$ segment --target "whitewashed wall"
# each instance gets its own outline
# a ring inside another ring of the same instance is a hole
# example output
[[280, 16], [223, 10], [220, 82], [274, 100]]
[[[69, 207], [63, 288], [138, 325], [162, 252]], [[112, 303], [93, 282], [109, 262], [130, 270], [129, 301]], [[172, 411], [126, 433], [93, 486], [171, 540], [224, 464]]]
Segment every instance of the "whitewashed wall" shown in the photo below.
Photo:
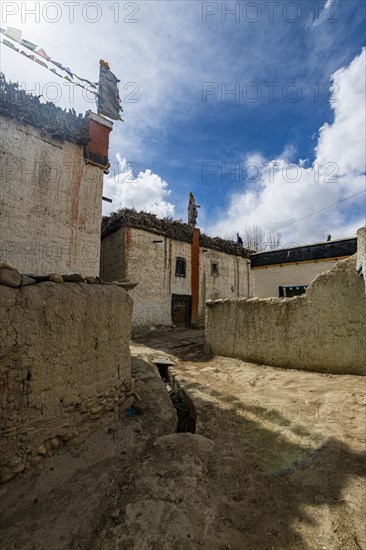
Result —
[[[191, 283], [191, 243], [171, 239], [139, 229], [131, 228], [122, 228], [102, 240], [101, 277], [107, 281], [128, 278], [139, 285], [130, 293], [134, 303], [132, 322], [134, 326], [172, 325], [171, 310], [172, 294], [192, 296]], [[253, 278], [249, 268], [250, 264], [248, 259], [200, 247], [199, 308], [199, 320], [204, 321], [206, 300], [220, 298], [253, 297]], [[177, 257], [186, 259], [186, 277], [180, 277], [175, 275]], [[211, 262], [217, 263], [219, 271], [218, 275], [211, 275]]]
[[252, 268], [252, 272], [254, 277], [254, 286], [255, 296], [260, 298], [273, 297], [279, 297], [279, 286], [297, 286], [308, 285], [313, 281], [315, 277], [333, 267], [338, 262], [335, 260], [317, 260], [319, 261], [293, 263]]
[[103, 171], [97, 167], [85, 164], [82, 147], [68, 142], [63, 143], [54, 139], [29, 125], [25, 125], [8, 118], [1, 117], [1, 135], [0, 158], [1, 181], [0, 194], [0, 260], [7, 260], [24, 273], [44, 274], [54, 272], [80, 271], [86, 275], [98, 275], [100, 256], [100, 231], [102, 204]]
[[357, 258], [356, 269], [359, 274], [363, 276], [364, 281], [365, 285], [365, 295], [366, 293], [366, 225], [358, 230], [357, 235]]
[[[199, 307], [200, 317], [204, 319], [205, 311], [205, 301], [210, 300], [232, 298], [249, 297], [253, 296], [253, 278], [250, 269], [250, 261], [245, 258], [228, 254], [207, 248], [200, 248], [200, 302]], [[216, 263], [218, 267], [218, 274], [212, 274], [212, 263]]]
[[[131, 293], [134, 304], [132, 321], [135, 326], [142, 325], [171, 325], [171, 297], [172, 293], [191, 295], [191, 244], [174, 240], [138, 229], [124, 228], [125, 238], [125, 276], [139, 284]], [[186, 258], [186, 277], [175, 277], [175, 266], [177, 257]]]

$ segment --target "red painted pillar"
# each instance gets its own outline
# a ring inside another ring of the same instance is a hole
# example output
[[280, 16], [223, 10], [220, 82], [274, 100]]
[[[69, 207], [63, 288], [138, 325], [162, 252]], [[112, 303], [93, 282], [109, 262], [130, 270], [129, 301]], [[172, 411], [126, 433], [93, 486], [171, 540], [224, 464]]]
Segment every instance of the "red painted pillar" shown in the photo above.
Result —
[[191, 248], [191, 282], [192, 304], [192, 316], [191, 320], [193, 324], [197, 323], [198, 319], [199, 293], [199, 255], [200, 251], [199, 246], [200, 232], [198, 228], [194, 228], [193, 238]]

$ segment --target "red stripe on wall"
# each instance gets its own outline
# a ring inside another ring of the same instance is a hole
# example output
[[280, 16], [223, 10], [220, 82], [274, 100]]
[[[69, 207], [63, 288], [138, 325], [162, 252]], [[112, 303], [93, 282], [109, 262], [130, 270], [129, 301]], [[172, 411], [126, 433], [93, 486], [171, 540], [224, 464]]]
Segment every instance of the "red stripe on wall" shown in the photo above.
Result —
[[191, 282], [192, 304], [192, 323], [196, 323], [198, 319], [199, 293], [199, 259], [200, 249], [199, 245], [200, 233], [199, 229], [195, 228], [194, 231], [191, 249]]

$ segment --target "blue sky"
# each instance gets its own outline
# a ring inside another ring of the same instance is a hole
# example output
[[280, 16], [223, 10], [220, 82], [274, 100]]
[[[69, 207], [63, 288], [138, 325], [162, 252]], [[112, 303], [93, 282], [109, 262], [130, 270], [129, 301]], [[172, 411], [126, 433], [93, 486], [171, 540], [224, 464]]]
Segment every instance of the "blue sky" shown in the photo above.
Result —
[[[38, 14], [38, 20], [28, 11], [36, 2], [3, 2], [1, 26], [23, 29], [23, 37], [40, 45], [52, 57], [86, 78], [97, 81], [99, 58], [107, 59], [113, 71], [121, 80], [120, 89], [124, 111], [124, 123], [115, 123], [111, 138], [110, 157], [113, 167], [105, 183], [105, 194], [113, 197], [113, 207], [128, 206], [185, 219], [189, 191], [193, 192], [200, 207], [199, 225], [208, 233], [228, 236], [248, 225], [257, 224], [268, 230], [275, 229], [365, 189], [365, 116], [364, 112], [365, 2], [361, 0], [319, 0], [234, 2], [166, 1], [119, 2], [117, 14], [116, 2], [76, 2], [73, 15], [65, 2], [52, 2], [53, 6]], [[281, 230], [282, 242], [311, 242], [324, 239], [330, 233], [335, 237], [352, 235], [365, 221], [365, 194], [359, 194], [352, 199]], [[49, 72], [2, 46], [2, 68], [8, 79], [23, 81], [30, 92], [38, 86], [50, 96], [55, 90], [46, 84], [55, 80]], [[60, 80], [60, 93], [55, 102], [62, 107], [71, 106], [82, 112], [96, 107], [82, 97], [78, 89], [72, 99], [68, 90]]]

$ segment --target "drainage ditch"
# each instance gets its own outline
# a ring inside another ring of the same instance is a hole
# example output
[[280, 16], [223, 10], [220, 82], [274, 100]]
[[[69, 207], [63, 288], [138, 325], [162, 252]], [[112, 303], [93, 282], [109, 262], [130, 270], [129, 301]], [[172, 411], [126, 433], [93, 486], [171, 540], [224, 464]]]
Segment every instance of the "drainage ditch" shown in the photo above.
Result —
[[169, 396], [176, 411], [178, 420], [177, 429], [177, 433], [195, 433], [196, 427], [196, 413], [195, 408], [191, 400], [186, 393], [181, 387], [168, 367], [174, 363], [165, 364], [155, 361], [154, 363], [158, 369], [161, 377], [166, 387]]

